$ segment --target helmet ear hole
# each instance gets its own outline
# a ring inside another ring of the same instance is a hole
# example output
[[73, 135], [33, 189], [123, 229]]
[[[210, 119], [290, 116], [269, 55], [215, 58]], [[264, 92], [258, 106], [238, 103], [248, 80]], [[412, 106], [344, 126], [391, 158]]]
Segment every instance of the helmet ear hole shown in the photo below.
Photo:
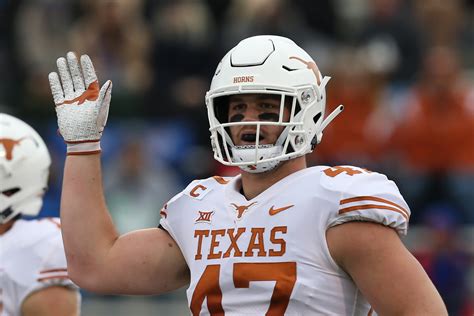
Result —
[[313, 120], [314, 124], [317, 124], [321, 117], [322, 115], [320, 111], [318, 114], [313, 117]]
[[289, 143], [286, 151], [286, 154], [289, 154], [295, 151], [291, 143]]

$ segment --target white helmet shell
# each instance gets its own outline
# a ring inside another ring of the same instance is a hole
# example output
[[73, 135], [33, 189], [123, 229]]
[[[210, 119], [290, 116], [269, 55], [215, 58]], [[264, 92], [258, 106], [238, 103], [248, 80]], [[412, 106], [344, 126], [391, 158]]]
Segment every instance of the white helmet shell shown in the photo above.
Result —
[[51, 161], [50, 155], [46, 146], [43, 140], [33, 128], [21, 120], [7, 114], [0, 113], [0, 224], [5, 223], [20, 214], [31, 216], [37, 216], [40, 210], [43, 202], [43, 196], [46, 189]]
[[[310, 153], [321, 140], [323, 130], [333, 118], [341, 112], [343, 107], [338, 107], [324, 122], [326, 100], [325, 87], [330, 78], [322, 76], [314, 60], [301, 48], [288, 38], [264, 35], [251, 37], [243, 40], [226, 54], [219, 64], [213, 77], [210, 89], [206, 95], [206, 101], [210, 126], [211, 142], [214, 153], [214, 158], [225, 165], [238, 166], [245, 171], [254, 173], [263, 172], [273, 169], [282, 161], [295, 158]], [[283, 122], [281, 118], [276, 122], [255, 121], [251, 123], [245, 121], [246, 125], [252, 124], [256, 126], [257, 133], [262, 125], [276, 125], [284, 127], [283, 131], [274, 146], [258, 145], [259, 134], [255, 146], [235, 146], [227, 130], [231, 126], [242, 125], [243, 122], [228, 122], [228, 118], [223, 115], [219, 115], [219, 106], [227, 106], [217, 102], [219, 98], [237, 94], [276, 94], [281, 96], [281, 110], [285, 105], [285, 98], [293, 98], [289, 121]]]

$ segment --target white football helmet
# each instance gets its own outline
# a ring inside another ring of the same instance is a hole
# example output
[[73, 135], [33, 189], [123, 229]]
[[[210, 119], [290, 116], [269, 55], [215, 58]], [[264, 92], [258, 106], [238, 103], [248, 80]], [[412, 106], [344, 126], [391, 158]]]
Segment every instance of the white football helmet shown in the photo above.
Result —
[[20, 214], [31, 216], [36, 216], [40, 211], [43, 201], [43, 195], [46, 189], [51, 161], [50, 155], [44, 141], [34, 129], [24, 122], [12, 116], [0, 112], [0, 224], [5, 223]]
[[[295, 158], [310, 153], [321, 140], [323, 130], [343, 109], [342, 104], [324, 120], [326, 102], [325, 87], [331, 77], [323, 77], [313, 59], [301, 48], [291, 40], [280, 36], [255, 36], [243, 40], [226, 54], [218, 65], [209, 90], [206, 95], [206, 99], [214, 158], [225, 165], [238, 166], [245, 171], [253, 173], [265, 172], [274, 168], [282, 161]], [[228, 110], [228, 97], [237, 94], [276, 94], [281, 98], [279, 119], [271, 121], [267, 120], [230, 122], [227, 116]], [[229, 127], [238, 125], [254, 125], [256, 130], [255, 145], [236, 146], [229, 134]], [[260, 127], [265, 125], [285, 127], [274, 145], [259, 145]], [[289, 121], [282, 121], [285, 104], [291, 104]]]

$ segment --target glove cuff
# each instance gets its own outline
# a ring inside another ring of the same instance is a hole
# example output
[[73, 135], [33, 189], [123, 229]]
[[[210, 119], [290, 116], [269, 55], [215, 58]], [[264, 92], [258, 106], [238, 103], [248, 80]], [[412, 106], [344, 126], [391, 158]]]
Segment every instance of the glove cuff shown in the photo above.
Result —
[[67, 155], [87, 155], [96, 154], [101, 152], [100, 141], [101, 140], [90, 140], [92, 141], [76, 142], [67, 142]]

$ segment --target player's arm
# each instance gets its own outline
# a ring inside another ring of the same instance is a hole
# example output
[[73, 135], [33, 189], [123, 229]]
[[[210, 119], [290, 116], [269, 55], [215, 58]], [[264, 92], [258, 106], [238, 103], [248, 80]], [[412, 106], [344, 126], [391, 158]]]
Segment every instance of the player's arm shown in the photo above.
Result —
[[447, 315], [447, 311], [441, 298], [436, 289], [419, 263], [404, 246], [395, 230], [376, 223], [362, 222], [350, 222], [332, 227], [327, 230], [327, 241], [330, 252], [336, 263], [350, 275], [358, 287], [378, 314], [383, 315]]
[[[100, 89], [97, 77], [90, 58], [86, 55], [82, 55], [79, 62], [74, 53], [68, 53], [67, 58], [58, 58], [58, 73], [50, 73], [49, 79], [58, 118], [59, 131], [67, 144], [67, 155], [64, 172], [61, 206], [61, 221], [69, 276], [77, 285], [88, 290], [109, 293], [134, 294], [157, 294], [183, 286], [188, 280], [186, 263], [176, 244], [166, 232], [160, 229], [150, 229], [119, 236], [114, 226], [106, 205], [102, 185], [100, 159], [100, 139], [107, 119], [111, 95], [112, 82], [108, 81]], [[131, 209], [130, 216], [140, 211]]]
[[[187, 265], [178, 247], [175, 242], [166, 231], [156, 228], [141, 230], [119, 236], [115, 228], [105, 203], [102, 186], [100, 160], [100, 155], [84, 155], [82, 156], [68, 156], [65, 164], [61, 204], [61, 219], [65, 246], [68, 264], [68, 271], [70, 278], [81, 287], [93, 291], [122, 294], [157, 294], [181, 287], [188, 282]], [[138, 210], [131, 210], [131, 217], [133, 212]]]
[[26, 298], [22, 304], [21, 309], [21, 316], [75, 316], [79, 315], [80, 308], [79, 305], [79, 301], [77, 291], [63, 286], [52, 286], [40, 290], [33, 293]]

